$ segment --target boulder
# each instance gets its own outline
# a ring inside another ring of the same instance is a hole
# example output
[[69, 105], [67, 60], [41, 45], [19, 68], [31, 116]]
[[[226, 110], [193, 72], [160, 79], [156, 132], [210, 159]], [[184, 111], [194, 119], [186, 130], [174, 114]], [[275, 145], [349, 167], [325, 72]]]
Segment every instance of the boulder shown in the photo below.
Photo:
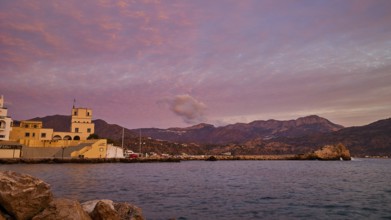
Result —
[[83, 209], [84, 210], [89, 214], [91, 214], [95, 208], [95, 207], [98, 202], [103, 202], [109, 205], [111, 209], [115, 210], [114, 207], [114, 202], [112, 200], [108, 200], [104, 199], [102, 200], [92, 200], [84, 202], [81, 204]]
[[323, 147], [319, 150], [315, 151], [313, 154], [316, 159], [323, 160], [341, 160], [339, 159], [346, 160], [351, 160], [351, 158], [349, 150], [342, 144], [338, 144], [336, 145], [327, 145]]
[[116, 210], [115, 210], [108, 204], [104, 202], [100, 201], [98, 201], [94, 209], [90, 215], [91, 216], [93, 220], [108, 220], [106, 219], [115, 220], [121, 220], [120, 216], [119, 215]]
[[204, 160], [207, 161], [217, 161], [217, 158], [215, 156], [211, 156], [206, 159]]
[[141, 208], [138, 207], [125, 202], [123, 203], [114, 203], [114, 207], [117, 212], [119, 215], [121, 220], [145, 220], [144, 215], [143, 217]]
[[8, 171], [0, 172], [0, 204], [7, 213], [12, 216], [19, 220], [25, 220], [30, 219], [38, 213], [40, 212], [52, 201], [53, 197], [52, 193], [50, 190], [50, 185], [37, 178], [31, 176], [26, 174], [22, 174], [14, 172]]
[[94, 200], [83, 203], [83, 207], [77, 200], [65, 199], [54, 199], [48, 184], [34, 177], [24, 174], [15, 173], [15, 172], [6, 171], [0, 173], [0, 220], [25, 220], [29, 219], [36, 220], [71, 220], [75, 219], [82, 220], [89, 220], [93, 219], [100, 220], [106, 219], [115, 220], [144, 220], [141, 209], [136, 206], [126, 203], [115, 203], [110, 200]]
[[55, 220], [72, 220], [76, 219], [81, 220], [91, 220], [91, 219], [87, 212], [83, 210], [82, 206], [81, 205], [77, 200], [66, 199], [60, 198], [62, 199], [55, 199], [51, 202], [47, 208], [33, 218], [32, 220], [48, 220], [46, 219]]

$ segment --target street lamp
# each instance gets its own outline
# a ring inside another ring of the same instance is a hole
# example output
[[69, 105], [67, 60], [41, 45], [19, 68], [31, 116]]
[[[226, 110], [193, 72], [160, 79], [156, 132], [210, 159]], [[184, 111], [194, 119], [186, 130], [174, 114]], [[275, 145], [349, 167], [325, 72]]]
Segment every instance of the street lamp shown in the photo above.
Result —
[[140, 155], [142, 155], [141, 150], [141, 128], [139, 131], [139, 151]]

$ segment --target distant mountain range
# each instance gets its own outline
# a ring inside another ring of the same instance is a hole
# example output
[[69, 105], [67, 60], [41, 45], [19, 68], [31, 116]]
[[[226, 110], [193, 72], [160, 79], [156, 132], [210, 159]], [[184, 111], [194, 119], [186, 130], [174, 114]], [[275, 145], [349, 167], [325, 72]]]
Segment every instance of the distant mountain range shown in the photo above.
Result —
[[331, 132], [341, 130], [343, 126], [335, 124], [324, 118], [313, 115], [294, 120], [284, 121], [273, 120], [261, 121], [254, 121], [250, 123], [238, 123], [220, 127], [215, 127], [209, 124], [199, 124], [191, 127], [183, 128], [155, 129], [157, 128], [146, 129], [142, 129], [142, 133], [153, 138], [179, 142], [193, 142], [203, 144], [227, 144], [232, 143], [239, 144], [257, 138], [266, 139], [272, 139], [280, 137], [299, 137], [307, 135], [311, 135]]
[[[249, 123], [239, 123], [218, 127], [208, 124], [200, 124], [185, 128], [174, 128], [162, 129], [154, 128], [132, 129], [125, 129], [125, 146], [137, 152], [141, 143], [142, 151], [147, 152], [151, 151], [160, 153], [217, 154], [228, 152], [235, 154], [279, 154], [304, 153], [318, 148], [323, 145], [341, 143], [348, 147], [354, 156], [376, 155], [385, 156], [391, 156], [391, 119], [385, 119], [364, 126], [343, 128], [345, 127], [335, 124], [324, 118], [314, 115], [291, 120], [284, 121], [272, 120], [264, 121], [260, 120]], [[120, 144], [122, 135], [122, 126], [110, 124], [98, 118], [95, 122], [95, 133], [100, 137], [113, 140], [116, 144]], [[35, 118], [30, 120], [42, 121], [45, 127], [52, 128], [56, 131], [69, 131], [71, 116], [54, 115], [41, 118]], [[144, 137], [140, 140], [139, 133]]]

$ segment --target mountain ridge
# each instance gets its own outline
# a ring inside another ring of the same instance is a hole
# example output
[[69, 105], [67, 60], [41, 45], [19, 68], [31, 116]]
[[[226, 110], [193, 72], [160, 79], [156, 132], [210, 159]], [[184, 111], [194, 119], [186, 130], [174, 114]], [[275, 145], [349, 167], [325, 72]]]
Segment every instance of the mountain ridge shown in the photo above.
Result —
[[143, 133], [153, 138], [163, 139], [172, 141], [189, 142], [189, 141], [204, 144], [225, 144], [233, 142], [236, 143], [241, 143], [249, 139], [258, 138], [268, 138], [281, 136], [288, 137], [297, 137], [309, 134], [322, 133], [326, 133], [339, 130], [343, 128], [343, 126], [335, 124], [324, 118], [312, 114], [311, 116], [301, 117], [295, 120], [277, 120], [271, 119], [266, 121], [262, 120], [258, 120], [247, 123], [237, 123], [224, 126], [216, 127], [212, 125], [203, 123], [186, 128], [150, 129], [142, 129]]

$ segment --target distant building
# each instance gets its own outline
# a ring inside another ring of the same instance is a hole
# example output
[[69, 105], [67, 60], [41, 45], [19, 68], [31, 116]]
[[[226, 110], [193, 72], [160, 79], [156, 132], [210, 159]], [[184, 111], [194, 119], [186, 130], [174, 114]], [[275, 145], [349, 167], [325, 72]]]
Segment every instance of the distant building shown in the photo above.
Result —
[[21, 144], [15, 142], [9, 141], [10, 137], [10, 133], [12, 129], [12, 125], [13, 121], [7, 114], [8, 114], [8, 110], [4, 105], [4, 97], [2, 94], [0, 97], [0, 158], [19, 158], [21, 155], [21, 151], [22, 145], [19, 145]]
[[5, 140], [9, 140], [9, 136], [12, 129], [12, 125], [13, 121], [7, 114], [8, 114], [8, 109], [4, 107], [4, 98], [2, 94], [0, 97], [0, 140], [7, 141]]
[[43, 123], [39, 121], [21, 121], [19, 126], [12, 127], [9, 137], [10, 140], [17, 142], [23, 145], [22, 153], [22, 157], [33, 158], [61, 157], [96, 158], [103, 158], [107, 157], [107, 139], [88, 140], [89, 136], [94, 133], [94, 124], [92, 121], [92, 110], [87, 108], [77, 108], [73, 107], [72, 109], [71, 124], [70, 132], [57, 132], [50, 128], [44, 128]]
[[85, 108], [73, 108], [72, 111], [71, 124], [71, 128], [70, 132], [57, 132], [50, 128], [43, 128], [43, 123], [40, 121], [21, 121], [19, 127], [13, 127], [10, 137], [11, 140], [19, 141], [21, 143], [29, 147], [42, 146], [42, 142], [50, 142], [51, 145], [55, 141], [67, 141], [69, 142], [59, 142], [63, 146], [68, 146], [70, 142], [69, 141], [83, 141], [87, 140], [90, 135], [94, 133], [94, 123], [92, 123], [92, 110]]
[[122, 147], [114, 146], [115, 145], [108, 144], [107, 147], [106, 158], [124, 158], [124, 149]]

